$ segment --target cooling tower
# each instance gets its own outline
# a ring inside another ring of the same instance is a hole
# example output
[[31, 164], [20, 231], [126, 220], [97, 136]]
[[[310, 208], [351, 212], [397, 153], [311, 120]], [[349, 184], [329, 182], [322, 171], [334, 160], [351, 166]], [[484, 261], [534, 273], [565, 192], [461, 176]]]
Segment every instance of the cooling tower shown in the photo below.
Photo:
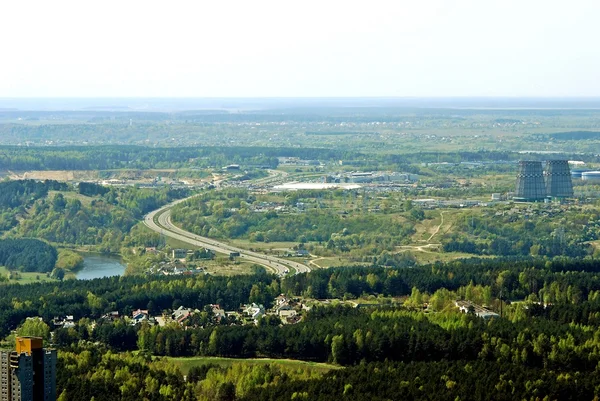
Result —
[[564, 197], [568, 198], [573, 197], [573, 191], [572, 180], [569, 167], [567, 160], [550, 160], [546, 162], [545, 180], [546, 184], [546, 192], [548, 196], [555, 197]]
[[546, 195], [546, 188], [544, 180], [544, 175], [541, 162], [537, 161], [519, 161], [519, 170], [517, 176], [515, 196], [515, 200], [528, 201], [536, 201], [543, 200]]

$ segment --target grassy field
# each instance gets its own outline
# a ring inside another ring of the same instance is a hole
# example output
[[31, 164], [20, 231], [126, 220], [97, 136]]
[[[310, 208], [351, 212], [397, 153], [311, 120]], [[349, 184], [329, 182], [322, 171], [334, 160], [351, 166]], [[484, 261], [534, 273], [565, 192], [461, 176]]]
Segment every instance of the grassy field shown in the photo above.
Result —
[[251, 274], [252, 272], [253, 263], [245, 262], [230, 262], [228, 258], [218, 258], [211, 261], [203, 261], [199, 263], [209, 273], [215, 275], [229, 276], [243, 274]]
[[298, 242], [264, 242], [252, 241], [244, 239], [229, 239], [231, 240], [222, 241], [234, 246], [245, 249], [252, 249], [262, 251], [270, 251], [269, 253], [277, 254], [278, 252], [283, 254], [283, 251], [289, 250], [298, 245]]
[[369, 263], [361, 262], [357, 262], [351, 261], [344, 257], [333, 256], [331, 257], [325, 257], [317, 258], [312, 260], [311, 265], [315, 265], [321, 268], [327, 268], [332, 267], [345, 266], [364, 265]]
[[231, 358], [209, 357], [169, 358], [165, 358], [176, 365], [181, 370], [183, 374], [187, 374], [190, 369], [195, 366], [199, 366], [209, 364], [213, 364], [226, 367], [236, 364], [245, 364], [254, 365], [269, 364], [278, 366], [284, 369], [294, 370], [299, 368], [306, 369], [319, 373], [325, 373], [333, 369], [340, 369], [339, 366], [324, 363], [308, 362], [296, 360], [284, 359], [237, 359]]
[[[56, 281], [58, 280], [47, 277], [45, 273], [27, 272], [18, 272], [21, 278], [16, 280], [12, 279], [8, 283], [16, 283], [27, 284], [35, 282]], [[4, 266], [0, 266], [0, 276], [7, 277], [9, 272]]]
[[76, 199], [80, 201], [82, 205], [89, 206], [94, 198], [77, 193], [68, 191], [48, 191], [48, 199], [53, 199], [56, 194], [61, 193], [64, 197], [66, 200], [71, 199]]
[[177, 249], [186, 249], [193, 250], [202, 249], [202, 247], [193, 245], [187, 242], [182, 241], [177, 239], [165, 236], [166, 238], [166, 244], [172, 248]]

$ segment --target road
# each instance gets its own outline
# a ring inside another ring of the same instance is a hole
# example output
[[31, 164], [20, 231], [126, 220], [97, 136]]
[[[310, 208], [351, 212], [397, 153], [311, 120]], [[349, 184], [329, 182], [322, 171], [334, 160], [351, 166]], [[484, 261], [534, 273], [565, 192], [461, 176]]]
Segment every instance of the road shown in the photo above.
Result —
[[[241, 258], [264, 266], [268, 269], [275, 272], [280, 275], [284, 275], [289, 274], [290, 266], [298, 273], [307, 272], [311, 270], [308, 266], [300, 263], [255, 252], [232, 246], [222, 242], [209, 238], [200, 236], [182, 229], [173, 224], [170, 217], [171, 213], [171, 208], [177, 204], [188, 199], [186, 198], [171, 203], [146, 215], [144, 219], [145, 225], [154, 231], [189, 244], [206, 248], [216, 252], [228, 255], [232, 252], [239, 252]], [[154, 220], [158, 214], [158, 225]]]

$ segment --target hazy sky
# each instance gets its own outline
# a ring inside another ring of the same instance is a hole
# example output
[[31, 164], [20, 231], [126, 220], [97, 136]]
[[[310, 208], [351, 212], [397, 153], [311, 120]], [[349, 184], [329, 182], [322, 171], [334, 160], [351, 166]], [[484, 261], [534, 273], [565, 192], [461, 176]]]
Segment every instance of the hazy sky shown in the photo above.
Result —
[[600, 2], [596, 0], [458, 0], [332, 1], [244, 0], [145, 1], [125, 0], [29, 1], [5, 0], [0, 5], [0, 97], [68, 97], [124, 96], [163, 97], [362, 96], [600, 96]]

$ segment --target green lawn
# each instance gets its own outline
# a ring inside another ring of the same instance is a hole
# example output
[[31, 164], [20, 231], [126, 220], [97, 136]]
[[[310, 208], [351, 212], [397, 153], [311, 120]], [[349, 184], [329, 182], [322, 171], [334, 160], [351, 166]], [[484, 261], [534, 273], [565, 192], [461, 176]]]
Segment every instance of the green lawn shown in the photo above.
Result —
[[[10, 280], [9, 283], [16, 283], [27, 284], [35, 282], [53, 281], [57, 281], [57, 280], [47, 277], [45, 273], [27, 272], [19, 272], [21, 278], [17, 280]], [[9, 272], [4, 266], [0, 266], [0, 276], [7, 277]]]
[[88, 206], [89, 206], [94, 198], [74, 192], [70, 191], [58, 191], [50, 190], [52, 191], [48, 191], [48, 199], [53, 199], [56, 194], [61, 193], [64, 197], [66, 199], [76, 199], [80, 201], [83, 205]]
[[252, 365], [269, 364], [276, 365], [282, 368], [293, 369], [309, 369], [318, 373], [325, 373], [333, 369], [340, 369], [339, 366], [324, 363], [308, 362], [296, 360], [284, 359], [239, 359], [231, 358], [209, 357], [199, 357], [177, 358], [166, 357], [166, 359], [178, 366], [183, 374], [187, 374], [191, 367], [209, 364], [215, 364], [220, 366], [227, 367], [236, 364], [248, 364]]
[[313, 266], [316, 265], [322, 268], [336, 267], [343, 266], [349, 266], [362, 265], [369, 264], [366, 262], [355, 262], [349, 260], [343, 256], [340, 257], [336, 256], [330, 257], [325, 257], [313, 259], [312, 263], [309, 265]]

